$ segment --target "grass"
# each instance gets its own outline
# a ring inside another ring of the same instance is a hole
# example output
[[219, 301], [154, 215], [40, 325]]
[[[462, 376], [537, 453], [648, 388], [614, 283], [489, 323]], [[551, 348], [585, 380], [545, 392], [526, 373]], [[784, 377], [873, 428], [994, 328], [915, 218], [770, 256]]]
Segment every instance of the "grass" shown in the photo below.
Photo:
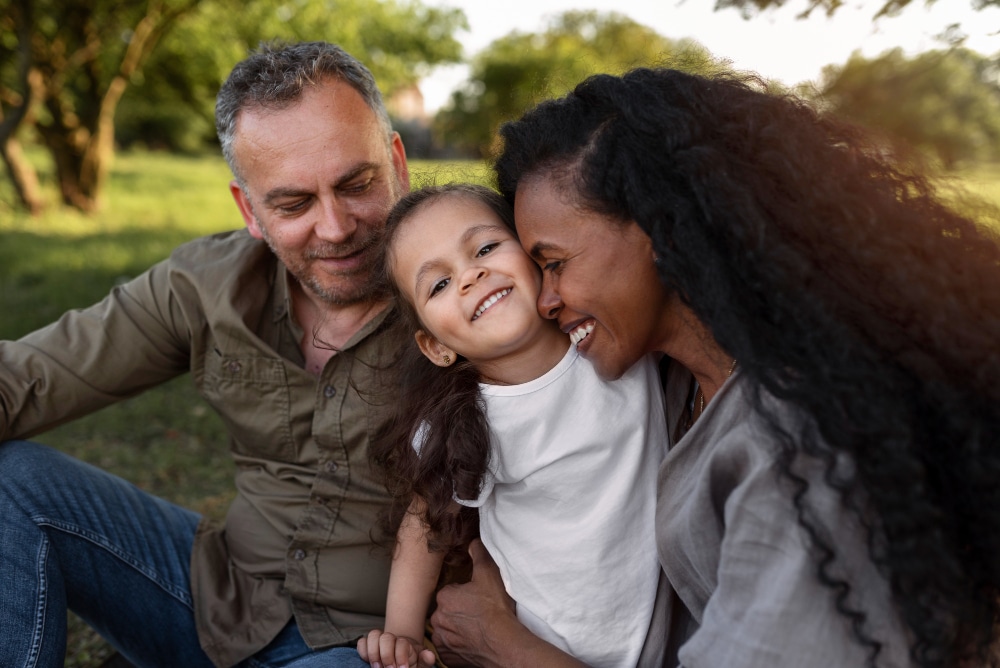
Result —
[[[117, 156], [108, 182], [104, 206], [99, 214], [86, 216], [51, 205], [41, 217], [31, 218], [12, 210], [9, 183], [0, 182], [0, 339], [13, 339], [51, 322], [68, 309], [86, 306], [100, 300], [118, 282], [134, 276], [168, 255], [177, 245], [196, 237], [244, 225], [227, 189], [231, 174], [221, 158], [130, 153]], [[222, 517], [233, 495], [233, 467], [228, 453], [227, 436], [221, 421], [194, 392], [186, 375], [143, 394], [41, 435], [38, 440], [128, 479], [141, 488], [212, 517]], [[65, 666], [88, 668], [99, 665], [111, 654], [110, 646], [72, 614]], [[415, 162], [411, 163], [414, 185], [485, 178], [485, 166], [474, 162]], [[40, 155], [31, 155], [42, 167], [42, 185], [52, 192], [51, 176]]]
[[[229, 172], [221, 158], [131, 153], [118, 156], [109, 179], [106, 203], [100, 214], [85, 216], [52, 206], [39, 218], [30, 218], [12, 210], [8, 183], [0, 180], [0, 339], [15, 338], [51, 322], [67, 309], [85, 306], [100, 300], [116, 282], [132, 277], [164, 257], [178, 244], [198, 236], [239, 227], [243, 224], [228, 192]], [[191, 390], [189, 378], [181, 377], [142, 395], [46, 433], [38, 439], [123, 477], [153, 493], [213, 517], [222, 517], [232, 496], [232, 466], [227, 449], [227, 436], [219, 418]], [[452, 181], [485, 181], [486, 167], [476, 162], [411, 162], [413, 186]], [[1000, 166], [984, 166], [964, 172], [948, 183], [956, 200], [968, 203], [970, 195], [1000, 205]], [[72, 616], [65, 666], [87, 668], [100, 665], [111, 649], [81, 621]], [[42, 170], [42, 183], [52, 191], [50, 171]]]

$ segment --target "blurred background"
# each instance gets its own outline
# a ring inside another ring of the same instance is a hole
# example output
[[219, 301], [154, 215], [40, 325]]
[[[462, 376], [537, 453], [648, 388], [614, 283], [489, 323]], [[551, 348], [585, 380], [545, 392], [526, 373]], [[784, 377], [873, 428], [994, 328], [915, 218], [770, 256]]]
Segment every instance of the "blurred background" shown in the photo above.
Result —
[[[338, 43], [372, 68], [411, 159], [415, 185], [456, 180], [488, 181], [496, 127], [544, 98], [562, 94], [592, 72], [623, 72], [638, 65], [664, 65], [701, 73], [725, 69], [756, 72], [776, 93], [791, 92], [812, 100], [821, 110], [869, 127], [887, 151], [928, 172], [954, 205], [995, 226], [1000, 195], [1000, 0], [505, 0], [0, 0], [0, 339], [16, 338], [55, 319], [64, 311], [99, 301], [112, 286], [140, 273], [188, 239], [242, 225], [227, 188], [230, 173], [220, 155], [214, 131], [214, 96], [231, 67], [264, 40], [326, 40]], [[41, 436], [40, 440], [117, 473], [148, 490], [211, 516], [221, 516], [232, 497], [232, 469], [223, 426], [192, 391], [186, 377]], [[113, 650], [72, 615], [66, 666], [102, 666]]]

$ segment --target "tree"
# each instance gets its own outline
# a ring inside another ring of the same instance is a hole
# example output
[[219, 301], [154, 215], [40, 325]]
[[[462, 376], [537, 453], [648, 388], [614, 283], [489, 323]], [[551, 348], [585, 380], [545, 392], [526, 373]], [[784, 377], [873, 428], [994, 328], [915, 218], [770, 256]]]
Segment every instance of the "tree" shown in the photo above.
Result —
[[31, 166], [24, 158], [16, 134], [27, 116], [32, 100], [32, 90], [30, 64], [30, 33], [28, 27], [31, 20], [32, 10], [31, 0], [17, 0], [0, 3], [0, 8], [4, 9], [0, 19], [0, 32], [14, 37], [0, 42], [0, 82], [5, 78], [12, 82], [12, 87], [0, 86], [0, 157], [3, 161], [18, 200], [24, 208], [35, 215], [42, 210], [42, 201], [37, 178]]
[[[730, 8], [738, 9], [745, 18], [750, 18], [764, 10], [780, 8], [787, 4], [789, 0], [716, 0], [715, 10]], [[814, 11], [819, 9], [825, 12], [828, 17], [836, 13], [844, 4], [844, 0], [804, 0], [805, 7], [799, 14], [799, 18], [807, 18]], [[872, 18], [878, 19], [884, 16], [895, 16], [913, 1], [911, 0], [883, 0], [882, 4]], [[1000, 5], [1000, 0], [969, 0], [974, 9], [980, 10], [988, 6]], [[926, 4], [933, 4], [937, 0], [925, 0]]]
[[470, 78], [453, 94], [449, 104], [435, 119], [435, 132], [451, 146], [480, 155], [488, 155], [499, 124], [508, 119], [515, 118], [541, 100], [564, 94], [589, 75], [601, 72], [618, 74], [637, 66], [671, 64], [690, 71], [706, 71], [720, 66], [703, 47], [690, 40], [672, 41], [618, 13], [604, 14], [592, 11], [570, 11], [555, 17], [545, 32], [538, 34], [515, 31], [493, 42], [474, 59]]
[[[0, 0], [0, 55], [0, 103], [4, 114], [0, 123], [0, 147], [17, 192], [18, 172], [7, 158], [15, 155], [17, 126], [30, 125], [52, 157], [63, 203], [87, 211], [95, 209], [115, 143], [115, 115], [123, 98], [133, 113], [145, 103], [145, 121], [163, 111], [139, 97], [124, 98], [130, 86], [141, 87], [174, 113], [164, 125], [177, 127], [188, 124], [183, 112], [178, 115], [177, 99], [200, 114], [200, 127], [209, 135], [215, 92], [230, 68], [264, 38], [327, 39], [337, 42], [371, 66], [383, 85], [391, 87], [417, 80], [432, 63], [458, 60], [460, 47], [451, 34], [466, 20], [459, 10], [427, 9], [417, 2], [389, 0], [300, 0], [284, 3], [265, 0]], [[149, 61], [161, 43], [166, 46], [159, 61]], [[20, 203], [31, 208], [23, 196]], [[29, 168], [23, 161], [17, 169]]]
[[150, 59], [143, 76], [134, 80], [122, 104], [119, 128], [125, 140], [184, 150], [215, 142], [214, 121], [215, 94], [234, 64], [264, 40], [324, 40], [337, 43], [369, 65], [386, 97], [399, 89], [417, 82], [433, 65], [461, 60], [461, 44], [453, 37], [457, 30], [468, 26], [461, 10], [425, 6], [416, 2], [361, 0], [300, 0], [281, 4], [272, 0], [252, 0], [240, 3], [238, 11], [224, 1], [203, 2], [199, 10], [182, 18]]
[[819, 101], [833, 113], [879, 131], [899, 154], [913, 148], [937, 158], [947, 170], [962, 162], [1000, 158], [1000, 88], [997, 83], [1000, 72], [1000, 62], [961, 48], [944, 51], [930, 51], [908, 60], [899, 48], [870, 60], [855, 53], [844, 66], [826, 66], [821, 77]]
[[[140, 67], [171, 22], [195, 6], [198, 0], [151, 0], [147, 2], [109, 0], [13, 0], [13, 33], [5, 23], [4, 44], [13, 42], [22, 59], [17, 78], [0, 71], [1, 97], [22, 102], [21, 118], [29, 120], [52, 157], [63, 202], [85, 211], [95, 208], [113, 150], [115, 110], [130, 79]], [[7, 167], [16, 183], [15, 170]], [[9, 148], [12, 132], [6, 139]]]

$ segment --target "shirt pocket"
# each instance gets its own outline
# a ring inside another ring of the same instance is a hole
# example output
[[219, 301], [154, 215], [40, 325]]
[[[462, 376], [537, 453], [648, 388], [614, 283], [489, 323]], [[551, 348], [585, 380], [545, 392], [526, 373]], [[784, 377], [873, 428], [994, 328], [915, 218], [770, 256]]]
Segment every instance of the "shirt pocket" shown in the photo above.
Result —
[[255, 356], [226, 356], [213, 353], [206, 356], [202, 392], [205, 399], [223, 419], [232, 437], [232, 450], [238, 454], [294, 462], [297, 454], [292, 435], [290, 390], [284, 364], [278, 359]]

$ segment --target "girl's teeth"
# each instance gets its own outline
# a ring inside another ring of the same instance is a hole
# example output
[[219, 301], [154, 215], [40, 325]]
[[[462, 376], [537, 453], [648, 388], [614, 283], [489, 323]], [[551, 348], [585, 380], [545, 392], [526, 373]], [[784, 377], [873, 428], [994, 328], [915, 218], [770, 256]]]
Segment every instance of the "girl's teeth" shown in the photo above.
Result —
[[571, 344], [577, 344], [589, 335], [594, 330], [594, 323], [589, 323], [588, 325], [579, 328], [570, 333]]
[[510, 289], [509, 288], [500, 291], [488, 298], [479, 308], [474, 315], [473, 320], [477, 319], [479, 317], [487, 310], [498, 301], [509, 293]]

